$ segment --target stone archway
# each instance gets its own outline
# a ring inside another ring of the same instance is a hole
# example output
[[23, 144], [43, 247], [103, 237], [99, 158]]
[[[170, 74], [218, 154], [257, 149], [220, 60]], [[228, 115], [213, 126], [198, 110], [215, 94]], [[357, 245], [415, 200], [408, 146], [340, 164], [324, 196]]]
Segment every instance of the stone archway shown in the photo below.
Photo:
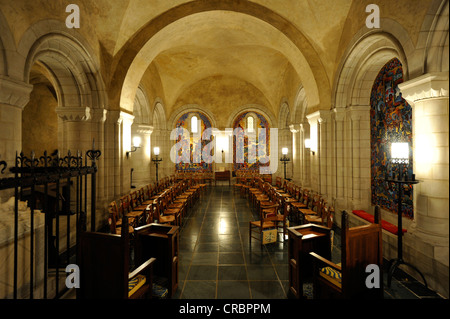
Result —
[[126, 109], [131, 107], [137, 87], [145, 69], [161, 51], [168, 49], [171, 44], [166, 41], [163, 35], [167, 32], [171, 34], [182, 34], [186, 29], [185, 24], [195, 21], [200, 17], [215, 14], [220, 11], [233, 13], [228, 15], [229, 21], [238, 21], [247, 20], [246, 23], [258, 25], [259, 34], [267, 33], [265, 31], [278, 34], [276, 38], [281, 40], [276, 44], [270, 44], [270, 41], [265, 41], [263, 46], [272, 45], [274, 50], [282, 52], [293, 66], [296, 71], [304, 81], [304, 86], [309, 96], [309, 105], [318, 109], [329, 107], [330, 88], [329, 81], [319, 56], [305, 36], [294, 26], [277, 14], [269, 9], [258, 4], [247, 2], [215, 1], [195, 2], [180, 5], [162, 14], [147, 24], [118, 52], [117, 57], [113, 64], [114, 70], [112, 89], [114, 95], [110, 97], [111, 104]]

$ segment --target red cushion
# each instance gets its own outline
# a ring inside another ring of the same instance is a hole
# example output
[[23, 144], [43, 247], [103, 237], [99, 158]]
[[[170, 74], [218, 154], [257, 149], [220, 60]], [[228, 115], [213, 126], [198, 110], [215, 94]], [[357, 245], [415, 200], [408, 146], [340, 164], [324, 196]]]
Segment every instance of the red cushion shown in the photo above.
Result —
[[[396, 235], [398, 234], [398, 227], [395, 225], [388, 222], [384, 220], [381, 221], [382, 228]], [[362, 210], [353, 210], [352, 212], [356, 215], [372, 223], [374, 222], [374, 216]], [[403, 234], [407, 232], [406, 228], [401, 230]]]

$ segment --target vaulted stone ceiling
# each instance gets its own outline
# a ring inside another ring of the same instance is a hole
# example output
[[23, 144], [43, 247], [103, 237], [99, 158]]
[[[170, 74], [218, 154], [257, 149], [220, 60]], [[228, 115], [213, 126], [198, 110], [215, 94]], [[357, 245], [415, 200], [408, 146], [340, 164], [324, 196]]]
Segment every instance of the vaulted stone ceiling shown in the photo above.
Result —
[[[255, 98], [255, 103], [261, 103], [276, 116], [283, 99], [292, 106], [299, 86], [305, 87], [309, 106], [330, 107], [330, 98], [336, 71], [348, 45], [357, 31], [364, 27], [367, 1], [359, 0], [252, 0], [200, 0], [195, 1], [179, 0], [84, 0], [77, 3], [80, 7], [81, 27], [78, 31], [92, 48], [110, 94], [110, 106], [132, 111], [136, 88], [141, 83], [160, 82], [154, 85], [152, 100], [158, 96], [164, 101], [167, 118], [184, 103], [196, 103], [217, 113], [217, 101], [208, 100], [205, 83], [214, 79], [216, 90], [222, 82], [223, 109], [239, 106], [226, 104], [239, 102], [228, 95], [243, 96], [251, 91]], [[0, 9], [11, 28], [16, 44], [31, 25], [43, 19], [55, 19], [64, 22], [67, 16], [65, 9], [67, 1], [52, 1], [0, 0]], [[431, 0], [416, 1], [402, 0], [397, 1], [377, 0], [383, 18], [397, 21], [408, 31], [412, 40], [416, 41], [420, 31], [420, 23], [426, 13]], [[410, 11], [408, 15], [401, 14], [406, 6]], [[241, 103], [250, 103], [243, 99]]]

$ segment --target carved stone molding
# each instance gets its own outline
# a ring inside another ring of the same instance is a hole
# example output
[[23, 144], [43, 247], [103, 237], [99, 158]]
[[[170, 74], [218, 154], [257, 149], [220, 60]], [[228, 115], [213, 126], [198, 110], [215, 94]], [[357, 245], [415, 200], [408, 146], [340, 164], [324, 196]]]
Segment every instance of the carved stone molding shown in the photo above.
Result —
[[297, 129], [296, 126], [298, 125], [292, 124], [288, 126], [290, 127], [289, 128], [291, 132], [292, 133], [294, 134], [300, 132], [300, 128]]
[[4, 104], [18, 107], [23, 109], [28, 103], [30, 98], [30, 94], [33, 89], [33, 85], [28, 84], [23, 82], [16, 81], [9, 78], [3, 77], [0, 76], [0, 103]]
[[141, 134], [145, 134], [149, 135], [152, 134], [153, 130], [154, 130], [153, 126], [149, 125], [138, 124], [137, 129], [136, 128], [137, 133]]
[[91, 121], [96, 122], [104, 123], [106, 120], [108, 111], [105, 109], [91, 109]]
[[88, 107], [57, 107], [56, 110], [57, 115], [64, 121], [86, 121], [90, 119], [91, 119], [91, 109]]
[[399, 87], [402, 93], [402, 97], [407, 100], [410, 104], [414, 104], [417, 101], [426, 99], [435, 98], [449, 97], [449, 72], [440, 72], [438, 73], [429, 73], [400, 84], [399, 83]]
[[368, 120], [370, 117], [370, 106], [368, 105], [353, 105], [346, 108], [346, 109], [352, 121], [353, 120], [359, 120], [364, 117], [366, 117]]

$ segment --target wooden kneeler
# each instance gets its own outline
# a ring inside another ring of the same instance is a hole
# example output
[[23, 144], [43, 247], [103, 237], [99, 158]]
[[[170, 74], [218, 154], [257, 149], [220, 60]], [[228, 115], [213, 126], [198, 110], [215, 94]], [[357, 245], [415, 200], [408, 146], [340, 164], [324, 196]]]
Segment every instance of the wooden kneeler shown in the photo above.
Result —
[[122, 229], [124, 230], [121, 235], [93, 232], [81, 232], [78, 247], [78, 263], [80, 270], [80, 287], [77, 291], [77, 299], [130, 299], [151, 298], [153, 282], [152, 275], [155, 258], [150, 258], [139, 265], [131, 272], [129, 264], [130, 258], [130, 248], [129, 235], [127, 231], [128, 227], [127, 216], [122, 219]]
[[[382, 231], [380, 222], [381, 220], [379, 209], [375, 209], [375, 223], [366, 225], [349, 228], [348, 213], [344, 210], [342, 214], [341, 247], [341, 264], [335, 264], [328, 259], [313, 252], [309, 253], [313, 257], [314, 289], [314, 299], [383, 299], [382, 243]], [[374, 264], [378, 269], [378, 288], [367, 284], [367, 280], [372, 271], [367, 272], [367, 265], [373, 270]]]

